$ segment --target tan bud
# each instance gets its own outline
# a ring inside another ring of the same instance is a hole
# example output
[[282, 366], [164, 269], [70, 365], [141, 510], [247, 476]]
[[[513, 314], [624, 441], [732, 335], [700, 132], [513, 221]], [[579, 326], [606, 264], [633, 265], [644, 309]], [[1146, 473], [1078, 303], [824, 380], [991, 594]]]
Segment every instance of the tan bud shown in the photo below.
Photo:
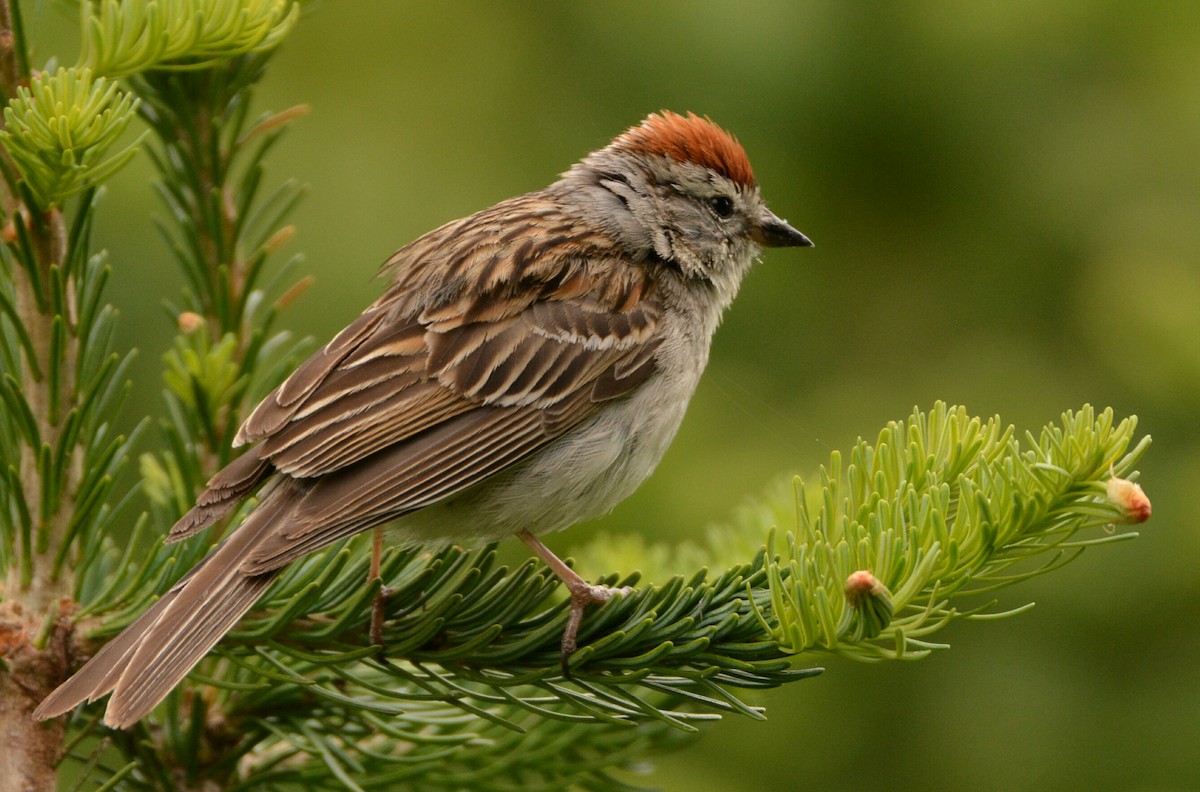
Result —
[[190, 311], [183, 311], [177, 318], [178, 329], [183, 333], [188, 334], [192, 333], [205, 324], [205, 319], [197, 313]]
[[1113, 474], [1107, 482], [1107, 498], [1110, 504], [1117, 508], [1121, 515], [1121, 522], [1137, 524], [1146, 522], [1150, 518], [1152, 510], [1151, 503], [1141, 487], [1136, 483]]
[[848, 611], [844, 629], [841, 638], [853, 642], [875, 639], [890, 623], [893, 615], [893, 606], [890, 590], [868, 570], [860, 570], [853, 573], [846, 579], [843, 590], [852, 611]]
[[851, 574], [847, 579], [844, 585], [844, 592], [849, 604], [856, 609], [860, 608], [867, 599], [871, 597], [888, 596], [887, 588], [868, 570], [860, 570]]

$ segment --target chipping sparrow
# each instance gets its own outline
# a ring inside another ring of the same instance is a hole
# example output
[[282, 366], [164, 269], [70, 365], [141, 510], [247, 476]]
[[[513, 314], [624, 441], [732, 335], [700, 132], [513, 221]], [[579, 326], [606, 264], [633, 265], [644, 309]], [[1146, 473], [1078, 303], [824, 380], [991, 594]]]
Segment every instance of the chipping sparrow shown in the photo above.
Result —
[[288, 562], [354, 533], [392, 522], [391, 541], [405, 545], [495, 541], [516, 533], [547, 561], [573, 593], [563, 652], [571, 651], [584, 606], [608, 599], [609, 590], [587, 584], [534, 537], [609, 511], [649, 475], [673, 438], [707, 360], [712, 334], [762, 246], [808, 246], [810, 240], [766, 209], [745, 153], [737, 141], [706, 118], [655, 113], [573, 167], [552, 185], [442, 226], [396, 252], [384, 267], [393, 275], [389, 290], [259, 404], [241, 428], [235, 442], [258, 444], [215, 475], [193, 509], [173, 527], [167, 542], [189, 537], [225, 515], [257, 488], [261, 502], [249, 517], [161, 599], [45, 700], [34, 714], [43, 720], [112, 691], [104, 721], [112, 727], [127, 727], [149, 712], [244, 614]]

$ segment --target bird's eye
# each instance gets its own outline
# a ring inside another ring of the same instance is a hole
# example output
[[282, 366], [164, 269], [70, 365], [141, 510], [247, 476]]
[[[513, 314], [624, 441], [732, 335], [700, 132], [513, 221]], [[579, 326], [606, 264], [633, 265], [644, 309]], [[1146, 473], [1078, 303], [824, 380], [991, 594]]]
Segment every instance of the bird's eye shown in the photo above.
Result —
[[734, 206], [732, 199], [724, 195], [717, 195], [709, 198], [709, 205], [712, 210], [718, 217], [727, 218], [731, 216], [733, 212]]

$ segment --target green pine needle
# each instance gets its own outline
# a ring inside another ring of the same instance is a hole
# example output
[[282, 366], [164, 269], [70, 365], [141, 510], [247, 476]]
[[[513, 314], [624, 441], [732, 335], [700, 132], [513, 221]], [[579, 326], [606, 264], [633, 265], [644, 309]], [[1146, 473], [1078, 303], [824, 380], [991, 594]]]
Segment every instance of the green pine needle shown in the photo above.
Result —
[[99, 74], [121, 76], [152, 69], [201, 69], [243, 54], [267, 51], [278, 45], [294, 26], [299, 16], [299, 5], [291, 0], [103, 0], [85, 4], [82, 20], [84, 47], [80, 62]]
[[19, 87], [17, 96], [4, 111], [6, 129], [0, 132], [0, 141], [8, 151], [37, 202], [44, 208], [60, 205], [64, 199], [106, 179], [126, 164], [137, 151], [137, 140], [111, 156], [109, 152], [134, 118], [138, 100], [117, 88], [116, 83], [101, 77], [93, 77], [89, 69], [61, 68], [53, 74], [38, 74], [28, 87]]

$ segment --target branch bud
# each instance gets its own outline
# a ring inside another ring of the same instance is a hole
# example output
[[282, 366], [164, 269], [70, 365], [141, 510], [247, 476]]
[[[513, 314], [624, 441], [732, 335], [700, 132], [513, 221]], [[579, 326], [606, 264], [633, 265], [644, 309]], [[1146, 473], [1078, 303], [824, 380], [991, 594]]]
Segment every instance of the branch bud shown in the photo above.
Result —
[[893, 606], [890, 590], [868, 570], [860, 570], [850, 574], [845, 583], [843, 589], [848, 604], [857, 612], [858, 618], [849, 638], [854, 641], [869, 640], [877, 636], [890, 624], [893, 614]]
[[185, 334], [190, 334], [204, 325], [205, 319], [201, 315], [191, 311], [185, 311], [180, 313], [177, 319], [177, 323], [179, 331]]
[[1134, 524], [1144, 523], [1150, 518], [1152, 509], [1150, 501], [1138, 483], [1116, 476], [1110, 467], [1110, 478], [1107, 483], [1107, 501], [1120, 512], [1120, 522]]

